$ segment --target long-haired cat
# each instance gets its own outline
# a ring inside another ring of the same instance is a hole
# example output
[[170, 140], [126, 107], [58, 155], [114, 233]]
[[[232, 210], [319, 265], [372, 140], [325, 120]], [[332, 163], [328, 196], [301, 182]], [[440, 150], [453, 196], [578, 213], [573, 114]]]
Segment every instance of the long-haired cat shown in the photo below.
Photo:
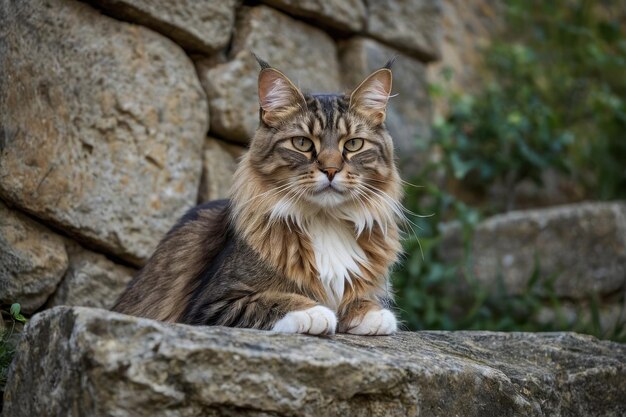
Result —
[[371, 74], [349, 95], [304, 94], [282, 73], [260, 60], [261, 69], [258, 84], [260, 123], [249, 149], [236, 172], [230, 200], [215, 201], [196, 207], [186, 214], [160, 243], [150, 260], [134, 278], [115, 306], [115, 311], [159, 320], [199, 325], [218, 325], [310, 334], [332, 334], [336, 331], [364, 335], [392, 334], [397, 328], [396, 318], [390, 310], [392, 298], [388, 272], [401, 250], [397, 220], [402, 214], [399, 203], [401, 192], [400, 179], [395, 165], [392, 140], [383, 124], [392, 85], [391, 63]]

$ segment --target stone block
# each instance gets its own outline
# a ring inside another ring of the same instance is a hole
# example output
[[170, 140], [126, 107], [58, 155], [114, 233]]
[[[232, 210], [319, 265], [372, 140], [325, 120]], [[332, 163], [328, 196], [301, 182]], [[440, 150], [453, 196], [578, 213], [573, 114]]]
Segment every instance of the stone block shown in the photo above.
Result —
[[51, 415], [66, 416], [181, 416], [369, 416], [373, 417], [416, 416], [440, 417], [459, 416], [617, 416], [626, 414], [626, 345], [598, 340], [592, 337], [568, 333], [404, 332], [388, 337], [337, 336], [324, 338], [218, 327], [198, 327], [162, 323], [96, 309], [57, 307], [34, 316], [26, 328], [10, 372], [4, 398], [4, 414], [16, 417]]
[[201, 172], [201, 152], [208, 125], [207, 102], [192, 63], [181, 48], [162, 36], [142, 27], [117, 21], [103, 15], [88, 5], [69, 0], [26, 0], [18, 2], [5, 2], [0, 17], [4, 46], [0, 61], [0, 197], [23, 210], [51, 223], [93, 246], [137, 264], [146, 260], [160, 239], [186, 210], [195, 203]]
[[314, 0], [262, 0], [266, 3], [287, 13], [297, 16], [312, 20], [321, 25], [330, 27], [341, 32], [358, 32], [363, 29], [366, 18], [366, 8], [363, 0], [328, 0], [324, 1]]
[[425, 61], [437, 60], [441, 54], [440, 48], [443, 32], [441, 23], [443, 6], [440, 0], [367, 0], [367, 18], [366, 33], [371, 36], [393, 46], [404, 50]]
[[64, 278], [57, 289], [48, 302], [47, 307], [61, 305], [95, 307], [108, 309], [112, 307], [125, 288], [136, 270], [115, 263], [102, 255], [88, 250], [73, 242], [66, 242], [69, 258], [69, 266]]
[[46, 227], [26, 216], [9, 208], [0, 201], [0, 304], [20, 303], [23, 312], [32, 313], [45, 304], [49, 296], [53, 293], [63, 277], [68, 267], [68, 258], [63, 238]]
[[[554, 280], [554, 289], [557, 296], [569, 299], [584, 299], [594, 295], [610, 295], [626, 287], [626, 202], [602, 203], [583, 203], [532, 210], [511, 212], [489, 218], [478, 226], [473, 237], [470, 257], [473, 274], [487, 288], [496, 288], [500, 279], [509, 294], [523, 294], [537, 266], [540, 280]], [[448, 261], [461, 260], [463, 247], [460, 237], [460, 228], [452, 227], [447, 231], [443, 241], [441, 254]]]
[[[440, 48], [441, 52], [441, 60], [428, 66], [429, 80], [440, 84], [446, 82], [442, 72], [452, 70], [451, 83], [446, 87], [456, 91], [470, 93], [478, 91], [483, 87], [484, 75], [480, 73], [484, 65], [484, 48], [488, 46], [492, 39], [497, 39], [498, 34], [504, 26], [506, 3], [487, 0], [442, 0], [441, 24], [443, 34]], [[445, 114], [447, 110], [445, 100], [438, 100], [437, 102], [440, 112]]]
[[101, 8], [114, 17], [144, 25], [170, 38], [183, 47], [192, 51], [207, 53], [212, 53], [226, 46], [230, 40], [235, 18], [235, 9], [239, 0], [86, 0]]

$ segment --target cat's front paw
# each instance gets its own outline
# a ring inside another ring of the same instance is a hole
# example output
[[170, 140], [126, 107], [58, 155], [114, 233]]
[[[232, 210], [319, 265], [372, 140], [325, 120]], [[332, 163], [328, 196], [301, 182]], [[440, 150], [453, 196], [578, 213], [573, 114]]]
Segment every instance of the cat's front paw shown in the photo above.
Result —
[[329, 334], [334, 334], [337, 326], [337, 319], [334, 312], [326, 307], [319, 305], [305, 310], [289, 312], [283, 318], [276, 322], [272, 330], [277, 332], [286, 333], [305, 333], [314, 335]]
[[388, 335], [397, 331], [397, 321], [393, 313], [385, 308], [380, 310], [370, 310], [365, 315], [356, 318], [350, 323], [346, 332], [351, 334], [362, 335]]

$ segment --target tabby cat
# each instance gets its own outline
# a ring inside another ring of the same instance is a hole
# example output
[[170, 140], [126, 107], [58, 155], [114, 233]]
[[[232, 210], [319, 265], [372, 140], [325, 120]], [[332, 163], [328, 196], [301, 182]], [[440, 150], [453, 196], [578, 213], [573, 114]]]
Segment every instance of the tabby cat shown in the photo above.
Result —
[[201, 205], [188, 212], [160, 243], [150, 260], [134, 278], [114, 307], [115, 311], [165, 321], [201, 325], [218, 325], [310, 334], [332, 334], [338, 332], [366, 335], [387, 335], [397, 330], [397, 321], [390, 308], [392, 297], [388, 274], [401, 249], [397, 221], [402, 216], [400, 179], [395, 165], [392, 140], [384, 125], [386, 109], [392, 86], [391, 62], [365, 79], [351, 94], [304, 94], [282, 73], [260, 60], [261, 69], [258, 80], [260, 123], [246, 155], [239, 164], [230, 198]]

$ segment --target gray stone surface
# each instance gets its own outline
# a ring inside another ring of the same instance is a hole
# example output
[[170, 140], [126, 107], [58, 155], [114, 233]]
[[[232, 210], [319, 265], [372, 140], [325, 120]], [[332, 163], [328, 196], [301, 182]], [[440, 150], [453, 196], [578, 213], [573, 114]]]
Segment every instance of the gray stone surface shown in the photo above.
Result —
[[66, 245], [69, 258], [69, 267], [61, 283], [47, 303], [47, 307], [62, 305], [94, 307], [110, 309], [124, 290], [136, 270], [115, 263], [100, 254], [88, 250], [75, 243], [67, 241]]
[[239, 158], [245, 153], [246, 148], [230, 144], [208, 136], [205, 141], [203, 156], [203, 169], [198, 198], [198, 202], [202, 203], [213, 200], [227, 198], [233, 182], [234, 174], [237, 168]]
[[[541, 279], [554, 279], [554, 288], [557, 296], [573, 299], [587, 298], [593, 295], [609, 295], [626, 287], [626, 202], [617, 203], [582, 203], [542, 209], [512, 212], [490, 218], [479, 225], [473, 238], [471, 257], [473, 261], [472, 268], [478, 280], [488, 287], [494, 288], [500, 275], [507, 291], [512, 294], [520, 294], [524, 292], [535, 268], [538, 258]], [[449, 261], [461, 259], [462, 251], [459, 229], [454, 227], [447, 231], [444, 239], [442, 254]]]
[[0, 304], [20, 303], [23, 311], [27, 313], [32, 313], [44, 304], [62, 279], [68, 266], [68, 258], [63, 238], [37, 222], [18, 212], [10, 209], [0, 201]]
[[[421, 62], [371, 39], [357, 37], [341, 43], [340, 48], [340, 58], [344, 85], [354, 89], [367, 75], [380, 68], [391, 58], [397, 57], [393, 67], [393, 85], [392, 92], [395, 96], [390, 99], [387, 112], [386, 125], [392, 135], [399, 160], [404, 165], [416, 163], [415, 156], [418, 138], [427, 139], [430, 129], [432, 113], [431, 101], [428, 94], [425, 67]], [[415, 167], [407, 167], [407, 171], [415, 172]]]
[[440, 0], [367, 0], [368, 15], [366, 33], [384, 42], [411, 53], [423, 60], [430, 61], [438, 59], [441, 54], [440, 48], [443, 32], [441, 23], [443, 6]]
[[19, 345], [4, 397], [6, 415], [17, 417], [41, 415], [98, 416], [409, 416], [622, 416], [626, 411], [626, 346], [581, 335], [564, 333], [535, 334], [476, 332], [403, 332], [391, 337], [339, 336], [324, 338], [215, 327], [196, 327], [166, 324], [96, 309], [56, 307], [32, 318]]
[[0, 90], [0, 197], [44, 220], [48, 221], [103, 250], [139, 264], [149, 256], [161, 237], [187, 208], [195, 203], [201, 171], [201, 149], [207, 129], [207, 103], [192, 63], [181, 48], [162, 36], [142, 27], [116, 21], [81, 3], [68, 0], [25, 0], [17, 2], [3, 2], [0, 26], [4, 32], [3, 51], [0, 55], [0, 71], [2, 83]]
[[94, 0], [86, 0], [100, 7], [112, 16], [141, 24], [161, 33], [170, 38], [185, 48], [194, 51], [206, 53], [212, 53], [224, 47], [228, 44], [233, 28], [235, 16], [235, 9], [239, 0]]
[[252, 51], [269, 62], [272, 66], [281, 70], [299, 87], [317, 92], [340, 92], [339, 66], [336, 47], [331, 37], [325, 33], [266, 6], [259, 6], [252, 8], [244, 8], [238, 20], [229, 62], [214, 65], [213, 60], [201, 60], [196, 63], [201, 81], [208, 95], [211, 119], [211, 131], [223, 138], [247, 144], [258, 126], [258, 112], [257, 79], [260, 68], [251, 53]]
[[[442, 14], [441, 23], [443, 35], [441, 45], [441, 59], [428, 66], [429, 78], [432, 82], [441, 84], [446, 79], [442, 77], [442, 70], [447, 69], [452, 70], [452, 77], [446, 88], [468, 93], [479, 91], [484, 84], [485, 78], [481, 71], [484, 66], [484, 54], [483, 50], [499, 33], [504, 26], [504, 20], [506, 8], [506, 2], [487, 0], [442, 0]], [[445, 100], [436, 100], [442, 112], [446, 113], [445, 105], [447, 104]]]
[[336, 29], [342, 32], [358, 32], [362, 30], [364, 26], [366, 17], [366, 8], [363, 0], [327, 0], [323, 1], [315, 0], [262, 0], [267, 4], [293, 15], [313, 20], [318, 24]]

